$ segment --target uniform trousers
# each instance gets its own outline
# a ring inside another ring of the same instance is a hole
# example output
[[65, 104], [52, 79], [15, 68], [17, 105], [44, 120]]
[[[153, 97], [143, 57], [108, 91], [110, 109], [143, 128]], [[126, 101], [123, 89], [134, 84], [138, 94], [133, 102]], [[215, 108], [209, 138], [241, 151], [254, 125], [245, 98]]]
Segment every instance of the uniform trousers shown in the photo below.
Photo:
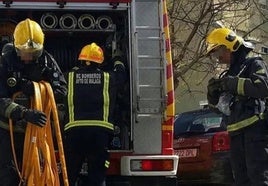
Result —
[[[15, 165], [11, 146], [10, 133], [9, 131], [4, 129], [0, 128], [0, 186], [15, 186], [19, 185], [20, 179], [17, 171]], [[18, 164], [20, 170], [21, 167], [23, 150], [24, 140], [25, 133], [16, 133], [15, 131], [14, 136], [14, 143], [15, 147], [16, 157]]]
[[268, 186], [268, 122], [265, 120], [260, 120], [255, 123], [245, 128], [240, 131], [234, 133], [230, 133], [230, 137], [231, 141], [230, 145], [231, 147], [230, 151], [231, 153], [231, 161], [235, 182], [237, 186]]
[[109, 161], [109, 157], [108, 148], [110, 136], [111, 134], [107, 130], [100, 127], [75, 127], [70, 129], [66, 132], [65, 139], [66, 147], [65, 152], [68, 176], [69, 178], [69, 182], [70, 186], [74, 186], [80, 174], [82, 164], [86, 161], [88, 166], [87, 175], [82, 177], [83, 185], [92, 186], [105, 186], [106, 171], [108, 167], [107, 162]]

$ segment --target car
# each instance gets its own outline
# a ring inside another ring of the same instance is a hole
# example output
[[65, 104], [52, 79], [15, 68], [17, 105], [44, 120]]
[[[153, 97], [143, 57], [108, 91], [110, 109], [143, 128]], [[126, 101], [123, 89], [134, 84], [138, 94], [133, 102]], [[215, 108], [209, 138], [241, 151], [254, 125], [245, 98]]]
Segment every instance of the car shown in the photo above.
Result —
[[179, 156], [178, 173], [177, 171], [178, 182], [184, 184], [192, 184], [190, 185], [202, 184], [209, 185], [207, 184], [232, 185], [234, 180], [230, 160], [230, 140], [222, 114], [215, 112], [208, 108], [203, 108], [178, 114], [174, 121], [174, 153]]

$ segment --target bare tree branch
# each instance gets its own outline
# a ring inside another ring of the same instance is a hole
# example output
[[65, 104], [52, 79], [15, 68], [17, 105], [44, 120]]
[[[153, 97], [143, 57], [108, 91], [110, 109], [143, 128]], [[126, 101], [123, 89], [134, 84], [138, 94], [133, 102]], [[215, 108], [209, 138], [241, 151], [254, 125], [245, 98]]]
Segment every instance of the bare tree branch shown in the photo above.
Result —
[[[244, 35], [242, 36], [246, 37], [252, 34], [257, 30], [261, 30], [262, 26], [266, 24], [268, 15], [263, 12], [259, 5], [257, 0], [251, 0], [243, 2], [240, 0], [168, 0], [168, 12], [170, 19], [170, 24], [172, 52], [174, 71], [174, 82], [175, 88], [179, 86], [179, 83], [183, 83], [187, 85], [188, 93], [193, 92], [192, 87], [188, 82], [189, 76], [202, 72], [205, 76], [195, 83], [198, 85], [207, 78], [208, 74], [210, 74], [217, 68], [215, 64], [211, 64], [205, 55], [206, 46], [204, 41], [206, 36], [211, 29], [216, 21], [221, 21], [230, 28], [236, 30], [242, 25]], [[261, 22], [257, 23], [253, 26], [248, 24], [249, 20], [254, 18], [256, 11], [260, 12]]]

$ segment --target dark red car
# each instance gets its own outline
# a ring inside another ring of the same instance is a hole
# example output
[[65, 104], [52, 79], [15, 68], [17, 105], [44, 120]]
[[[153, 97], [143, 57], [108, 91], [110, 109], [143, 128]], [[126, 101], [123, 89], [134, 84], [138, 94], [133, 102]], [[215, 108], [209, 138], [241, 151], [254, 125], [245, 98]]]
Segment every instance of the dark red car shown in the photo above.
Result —
[[174, 149], [176, 154], [179, 155], [178, 175], [179, 183], [185, 183], [194, 184], [201, 183], [206, 185], [211, 184], [232, 185], [233, 181], [233, 176], [230, 163], [229, 144], [229, 137], [221, 114], [216, 113], [207, 108], [181, 113], [176, 117], [174, 127]]

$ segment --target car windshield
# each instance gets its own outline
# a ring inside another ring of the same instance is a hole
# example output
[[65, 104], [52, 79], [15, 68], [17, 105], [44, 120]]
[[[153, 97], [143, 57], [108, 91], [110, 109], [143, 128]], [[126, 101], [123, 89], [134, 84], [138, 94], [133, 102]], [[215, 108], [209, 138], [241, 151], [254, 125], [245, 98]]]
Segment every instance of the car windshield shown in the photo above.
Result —
[[198, 133], [211, 132], [216, 131], [220, 129], [222, 130], [222, 116], [219, 114], [209, 111], [203, 112], [199, 110], [200, 111], [193, 112], [189, 112], [183, 113], [179, 115], [178, 116], [175, 121], [175, 136], [186, 133]]

